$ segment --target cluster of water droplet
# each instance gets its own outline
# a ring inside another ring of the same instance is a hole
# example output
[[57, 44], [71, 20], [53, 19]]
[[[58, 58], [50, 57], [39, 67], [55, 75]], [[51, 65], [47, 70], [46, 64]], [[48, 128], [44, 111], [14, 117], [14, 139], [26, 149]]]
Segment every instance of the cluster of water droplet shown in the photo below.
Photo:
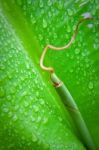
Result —
[[[42, 146], [42, 149], [49, 149], [50, 147], [48, 143], [52, 143], [50, 142], [54, 140], [54, 133], [56, 136], [54, 129], [55, 127], [53, 126], [53, 129], [47, 127], [49, 123], [52, 122], [55, 122], [54, 125], [56, 124], [59, 129], [61, 128], [60, 132], [64, 132], [63, 128], [62, 119], [60, 113], [54, 103], [55, 102], [56, 103], [54, 98], [50, 93], [49, 96], [45, 93], [49, 93], [49, 89], [48, 89], [46, 84], [44, 84], [43, 80], [40, 74], [26, 52], [25, 52], [24, 48], [22, 44], [17, 36], [17, 34], [11, 25], [7, 22], [6, 18], [3, 13], [4, 12], [0, 12], [0, 23], [1, 27], [0, 34], [0, 44], [1, 50], [0, 54], [1, 58], [2, 59], [0, 64], [1, 68], [0, 83], [1, 83], [0, 94], [1, 102], [0, 107], [1, 124], [5, 123], [4, 127], [2, 128], [2, 132], [7, 134], [6, 135], [5, 141], [7, 140], [8, 145], [8, 149], [15, 147], [17, 141], [18, 144], [19, 142], [19, 148], [21, 148], [25, 149], [26, 145], [31, 146], [34, 142], [34, 145], [39, 146], [37, 147]], [[11, 143], [11, 139], [12, 137], [16, 138], [20, 137], [19, 140], [15, 140], [15, 141], [12, 145]], [[53, 137], [51, 134], [51, 138], [49, 141], [49, 132], [50, 132], [53, 131]], [[27, 142], [28, 137], [24, 134], [26, 133], [30, 135], [32, 136], [30, 138]], [[53, 144], [53, 149], [55, 146], [57, 141], [57, 136], [56, 139]], [[5, 149], [6, 148], [2, 145], [1, 150]], [[65, 147], [62, 143], [59, 147]], [[53, 103], [52, 103], [50, 99], [52, 99]], [[60, 133], [60, 135], [65, 135], [61, 133]], [[62, 142], [62, 138], [61, 140], [60, 144]], [[24, 143], [27, 143], [25, 146]], [[52, 123], [50, 124], [52, 125], [54, 124]], [[31, 135], [31, 131], [32, 131], [32, 135]], [[41, 140], [44, 139], [44, 141]], [[67, 138], [69, 137], [64, 137]]]
[[[50, 120], [52, 114], [55, 113], [50, 111], [54, 109], [52, 104], [48, 104], [46, 94], [46, 85], [43, 84], [42, 79], [34, 64], [30, 60], [28, 56], [24, 51], [24, 47], [20, 43], [18, 39], [15, 35], [13, 28], [8, 25], [1, 13], [0, 26], [0, 43], [2, 59], [0, 64], [1, 72], [0, 81], [2, 85], [0, 89], [1, 105], [1, 116], [3, 117], [5, 116], [11, 120], [7, 126], [12, 126], [14, 121], [15, 125], [20, 122], [26, 125], [26, 130], [30, 124], [32, 126], [32, 130], [38, 131], [40, 124], [46, 126]], [[95, 15], [98, 7], [96, 9], [92, 9], [93, 5], [88, 5], [90, 1], [82, 2], [78, 0], [71, 4], [71, 1], [67, 2], [59, 2], [55, 0], [54, 1], [48, 0], [46, 3], [42, 0], [37, 1], [27, 0], [24, 2], [21, 0], [16, 1], [12, 0], [13, 4], [17, 3], [22, 10], [24, 15], [29, 22], [32, 26], [38, 40], [42, 48], [49, 43], [53, 44], [57, 46], [61, 46], [65, 44], [70, 38], [74, 29], [75, 29], [75, 25], [78, 21], [80, 17], [85, 17], [89, 15]], [[57, 71], [67, 84], [72, 88], [70, 89], [76, 98], [76, 93], [80, 97], [84, 97], [87, 92], [89, 100], [93, 96], [93, 101], [89, 101], [88, 105], [95, 104], [96, 92], [95, 91], [98, 86], [97, 83], [98, 80], [93, 67], [93, 62], [90, 58], [90, 51], [86, 42], [86, 36], [87, 36], [84, 32], [80, 31], [77, 37], [76, 41], [68, 52], [64, 52], [59, 54], [52, 51], [48, 54], [49, 58], [53, 58], [50, 63], [55, 67]], [[81, 28], [83, 28], [85, 32], [87, 30], [91, 34], [95, 33], [95, 28], [92, 22]], [[98, 35], [96, 32], [96, 38], [92, 44], [92, 48], [97, 51], [98, 47]], [[33, 136], [33, 142], [36, 142], [38, 138], [34, 133]], [[78, 93], [77, 88], [74, 88], [76, 84], [77, 86], [82, 93]], [[61, 72], [58, 72], [58, 68], [63, 68]], [[83, 99], [78, 103], [86, 103]], [[59, 118], [59, 122], [63, 122], [60, 116]], [[56, 120], [57, 116], [56, 114], [52, 116], [54, 116]], [[81, 10], [81, 14], [80, 11], [82, 7], [86, 8]], [[74, 18], [78, 18], [75, 21]], [[85, 87], [81, 86], [85, 84]]]

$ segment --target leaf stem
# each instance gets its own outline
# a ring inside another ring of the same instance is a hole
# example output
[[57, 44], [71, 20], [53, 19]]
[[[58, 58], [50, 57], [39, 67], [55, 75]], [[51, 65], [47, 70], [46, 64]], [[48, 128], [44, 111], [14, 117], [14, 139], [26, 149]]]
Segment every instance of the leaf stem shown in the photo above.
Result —
[[75, 126], [82, 141], [85, 146], [88, 150], [95, 150], [95, 146], [92, 139], [87, 127], [83, 118], [75, 101], [71, 95], [69, 91], [65, 85], [63, 84], [65, 83], [62, 83], [55, 73], [52, 73], [51, 75], [51, 79], [54, 84], [54, 85], [56, 88], [56, 90], [62, 101], [66, 107], [73, 121]]

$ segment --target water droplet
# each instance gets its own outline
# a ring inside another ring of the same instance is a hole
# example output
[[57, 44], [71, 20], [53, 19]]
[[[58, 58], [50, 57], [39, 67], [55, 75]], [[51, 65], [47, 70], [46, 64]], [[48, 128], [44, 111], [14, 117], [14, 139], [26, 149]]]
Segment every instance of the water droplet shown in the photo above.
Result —
[[10, 111], [8, 114], [9, 117], [11, 117], [13, 113]]
[[62, 1], [59, 1], [58, 4], [58, 8], [60, 11], [63, 7], [63, 5]]
[[27, 0], [27, 3], [30, 5], [32, 1], [31, 0]]
[[76, 48], [75, 50], [75, 54], [79, 54], [80, 53], [80, 49]]
[[11, 94], [14, 94], [16, 90], [13, 86], [10, 91], [11, 91]]
[[48, 118], [46, 117], [43, 118], [43, 122], [45, 125], [48, 121]]
[[47, 23], [45, 19], [43, 19], [43, 28], [46, 28], [47, 27]]
[[43, 146], [44, 150], [46, 150], [50, 149], [50, 145], [46, 143], [44, 143]]
[[30, 68], [30, 67], [28, 63], [26, 65], [27, 70], [28, 69]]
[[38, 36], [40, 41], [44, 40], [43, 39], [43, 37], [40, 33], [39, 36]]
[[93, 89], [93, 82], [90, 81], [88, 85], [89, 89]]
[[86, 63], [86, 67], [89, 68], [90, 64], [88, 63]]
[[3, 87], [0, 87], [0, 97], [4, 97], [5, 96], [5, 92]]
[[48, 13], [49, 18], [51, 18], [52, 15], [50, 11]]
[[32, 122], [35, 122], [35, 120], [34, 116], [30, 115], [32, 116], [30, 117]]
[[62, 117], [60, 117], [58, 118], [61, 123], [62, 121]]
[[84, 70], [84, 76], [86, 76], [86, 72]]
[[52, 1], [50, 0], [48, 0], [48, 6], [51, 6], [52, 5]]
[[5, 69], [5, 65], [3, 64], [1, 64], [0, 67], [1, 70], [4, 70]]
[[43, 0], [40, 0], [40, 1], [39, 5], [41, 9], [43, 6]]
[[26, 5], [23, 5], [24, 14], [26, 14]]
[[77, 81], [77, 85], [81, 84], [79, 83], [81, 82]]
[[86, 12], [81, 15], [85, 18], [91, 17], [91, 16], [90, 12]]
[[97, 43], [94, 43], [93, 46], [94, 49], [98, 50], [99, 46]]
[[39, 96], [39, 92], [37, 90], [36, 94], [37, 98]]
[[71, 9], [67, 9], [67, 12], [69, 16], [72, 16], [73, 15], [73, 11]]
[[92, 28], [93, 26], [93, 24], [88, 24], [88, 26], [87, 24], [88, 28]]
[[37, 142], [38, 139], [36, 135], [33, 133], [32, 136], [32, 140], [33, 142]]
[[27, 101], [25, 101], [24, 106], [27, 107], [29, 106], [29, 102]]
[[22, 97], [26, 96], [27, 94], [26, 90], [25, 92], [24, 90], [21, 94]]
[[4, 107], [3, 110], [3, 112], [7, 113], [9, 111], [7, 107]]
[[9, 72], [7, 72], [8, 78], [11, 79], [12, 78], [12, 74]]
[[69, 34], [71, 31], [70, 25], [67, 25], [67, 29], [66, 29]]
[[40, 122], [42, 118], [41, 118], [39, 115], [36, 121], [36, 122]]
[[18, 119], [16, 113], [12, 118], [13, 121], [16, 121]]
[[85, 2], [80, 2], [82, 3], [78, 6], [81, 7], [87, 4], [89, 2], [87, 1], [83, 1]]
[[39, 107], [35, 105], [34, 104], [33, 109], [36, 113], [37, 112], [39, 111]]
[[66, 56], [69, 57], [69, 53], [67, 53]]
[[54, 38], [57, 39], [57, 35], [58, 34], [54, 33]]
[[19, 105], [15, 105], [14, 109], [17, 110], [19, 109]]
[[70, 69], [71, 74], [73, 71], [73, 69]]
[[11, 95], [7, 95], [7, 99], [8, 101], [11, 100]]
[[31, 20], [32, 24], [35, 24], [36, 23], [36, 19], [31, 15]]
[[46, 102], [42, 99], [39, 100], [41, 105], [44, 105], [45, 103]]

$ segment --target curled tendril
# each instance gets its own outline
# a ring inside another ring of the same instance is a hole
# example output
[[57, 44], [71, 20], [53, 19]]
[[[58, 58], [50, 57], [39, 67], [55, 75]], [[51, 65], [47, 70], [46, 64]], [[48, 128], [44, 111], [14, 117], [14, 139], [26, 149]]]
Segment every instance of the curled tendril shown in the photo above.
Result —
[[94, 19], [91, 17], [86, 17], [88, 18], [84, 18], [80, 20], [76, 26], [76, 28], [69, 42], [67, 42], [69, 43], [64, 46], [60, 47], [56, 47], [52, 45], [48, 44], [48, 46], [47, 44], [43, 51], [40, 59], [40, 67], [44, 70], [49, 72], [52, 73], [54, 72], [54, 68], [52, 67], [48, 67], [44, 65], [44, 59], [46, 54], [48, 50], [48, 49], [57, 50], [58, 51], [63, 50], [69, 48], [75, 39], [78, 32], [79, 25], [83, 22], [87, 20]]

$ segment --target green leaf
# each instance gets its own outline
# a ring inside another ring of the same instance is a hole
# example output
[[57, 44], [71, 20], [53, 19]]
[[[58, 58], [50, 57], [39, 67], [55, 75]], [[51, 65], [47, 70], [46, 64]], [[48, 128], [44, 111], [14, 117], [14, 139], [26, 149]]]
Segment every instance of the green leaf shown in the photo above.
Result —
[[[65, 108], [51, 84], [49, 76], [45, 73], [43, 73], [39, 66], [39, 58], [44, 46], [49, 43], [58, 46], [64, 45], [70, 38], [74, 29], [76, 24], [83, 15], [89, 15], [88, 12], [94, 17], [98, 17], [98, 0], [94, 1], [58, 1], [44, 1], [40, 0], [36, 1], [28, 0], [16, 0], [18, 1], [10, 0], [1, 0], [0, 5], [0, 56], [1, 60], [0, 65], [1, 66], [0, 77], [1, 88], [0, 91], [0, 144], [1, 150], [10, 149], [28, 149], [39, 150], [43, 149], [60, 150], [72, 149], [77, 150], [77, 149], [82, 150], [84, 149], [83, 145], [75, 135], [67, 113]], [[96, 144], [97, 148], [99, 148], [98, 140], [99, 130], [98, 124], [99, 122], [98, 100], [99, 96], [99, 69], [98, 65], [99, 57], [98, 45], [99, 29], [96, 21], [89, 21], [82, 25], [79, 30], [80, 30], [75, 42], [69, 50], [57, 53], [50, 50], [46, 59], [46, 64], [51, 65], [55, 68], [57, 74], [64, 82], [69, 89], [76, 101]]]

